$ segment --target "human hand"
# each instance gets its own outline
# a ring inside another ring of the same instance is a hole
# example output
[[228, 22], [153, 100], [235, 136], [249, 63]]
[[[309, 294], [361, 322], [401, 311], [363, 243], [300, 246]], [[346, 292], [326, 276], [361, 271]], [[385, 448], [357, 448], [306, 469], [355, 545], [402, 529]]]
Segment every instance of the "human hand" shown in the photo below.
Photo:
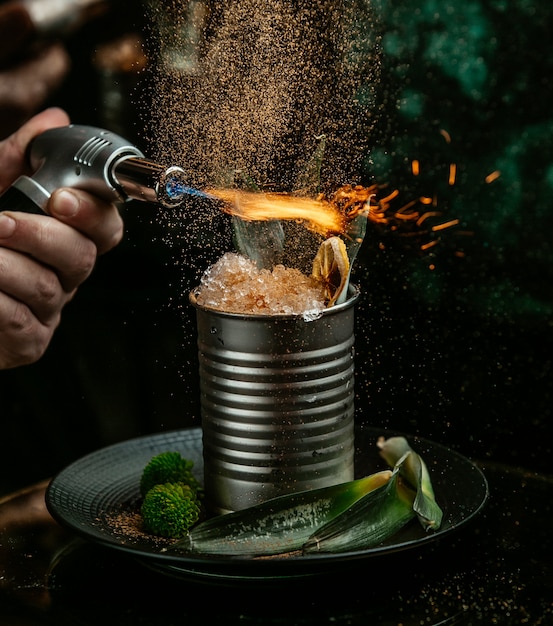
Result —
[[[79, 285], [90, 275], [98, 255], [110, 250], [122, 239], [123, 223], [116, 206], [102, 201], [85, 192], [73, 189], [59, 189], [52, 194], [47, 209], [52, 217], [11, 211], [0, 212], [0, 368], [8, 368], [31, 363], [39, 359], [45, 351], [60, 321], [62, 309], [72, 298]], [[49, 109], [34, 117], [18, 131], [0, 143], [0, 192], [7, 188], [19, 175], [28, 173], [25, 157], [25, 150], [30, 140], [44, 130], [69, 124], [68, 116], [59, 109]]]

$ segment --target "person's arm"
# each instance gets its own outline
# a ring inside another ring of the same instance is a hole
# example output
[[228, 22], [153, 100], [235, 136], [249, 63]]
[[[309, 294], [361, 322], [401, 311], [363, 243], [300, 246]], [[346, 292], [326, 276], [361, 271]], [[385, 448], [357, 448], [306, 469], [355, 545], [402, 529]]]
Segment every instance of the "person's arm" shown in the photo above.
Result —
[[[123, 222], [115, 205], [106, 203], [84, 192], [71, 189], [60, 189], [53, 193], [48, 206], [49, 215], [36, 215], [7, 210], [0, 213], [0, 370], [37, 361], [45, 351], [59, 322], [63, 307], [73, 296], [79, 285], [88, 277], [94, 266], [97, 256], [113, 248], [122, 238]], [[34, 117], [11, 136], [0, 143], [0, 193], [4, 190], [20, 175], [27, 172], [25, 153], [28, 144], [32, 138], [47, 129], [69, 124], [68, 116], [59, 109], [49, 109]]]

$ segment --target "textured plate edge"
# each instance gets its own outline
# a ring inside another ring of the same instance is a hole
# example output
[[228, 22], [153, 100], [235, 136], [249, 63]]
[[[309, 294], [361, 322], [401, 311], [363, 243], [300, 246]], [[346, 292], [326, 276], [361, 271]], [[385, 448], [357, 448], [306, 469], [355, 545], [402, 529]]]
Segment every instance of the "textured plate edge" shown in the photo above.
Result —
[[[290, 575], [290, 566], [296, 567], [300, 570], [308, 569], [314, 565], [330, 566], [334, 563], [343, 564], [344, 561], [354, 561], [418, 548], [443, 538], [465, 526], [481, 513], [489, 498], [489, 485], [484, 472], [475, 462], [462, 454], [442, 444], [421, 436], [370, 426], [361, 426], [358, 434], [371, 435], [378, 433], [384, 436], [404, 436], [412, 443], [416, 441], [423, 443], [432, 449], [439, 448], [443, 453], [456, 458], [457, 462], [467, 465], [480, 479], [483, 496], [476, 508], [459, 523], [432, 534], [425, 534], [415, 541], [410, 540], [395, 544], [378, 546], [365, 550], [345, 551], [338, 553], [321, 553], [290, 557], [286, 556], [262, 559], [247, 557], [223, 557], [215, 555], [196, 555], [189, 557], [145, 550], [138, 548], [132, 544], [124, 544], [116, 540], [117, 535], [109, 535], [104, 539], [87, 531], [89, 525], [82, 528], [75, 524], [68, 523], [52, 503], [50, 494], [56, 489], [56, 480], [77, 465], [100, 454], [112, 451], [138, 443], [157, 443], [168, 438], [188, 434], [190, 442], [201, 440], [201, 427], [192, 427], [154, 433], [114, 443], [87, 454], [71, 463], [55, 475], [48, 484], [45, 493], [46, 505], [50, 514], [61, 525], [73, 531], [80, 537], [107, 547], [131, 554], [139, 560], [155, 560], [156, 569], [178, 572], [194, 577], [226, 580], [251, 579], [263, 579], [272, 580], [284, 577], [303, 577], [310, 574], [299, 571], [295, 574]], [[249, 576], [227, 574], [229, 569], [247, 567]], [[269, 569], [278, 570], [274, 575], [266, 575]], [[252, 575], [251, 568], [256, 568], [256, 572]]]

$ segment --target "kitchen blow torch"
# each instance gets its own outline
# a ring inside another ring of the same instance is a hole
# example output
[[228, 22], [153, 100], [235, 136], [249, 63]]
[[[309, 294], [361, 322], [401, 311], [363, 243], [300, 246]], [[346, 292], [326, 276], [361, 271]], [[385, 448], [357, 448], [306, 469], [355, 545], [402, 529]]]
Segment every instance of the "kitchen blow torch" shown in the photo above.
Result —
[[47, 203], [54, 190], [61, 187], [70, 187], [86, 191], [99, 197], [108, 202], [121, 203], [134, 199], [159, 204], [167, 208], [177, 207], [191, 196], [207, 196], [203, 192], [187, 185], [185, 171], [179, 166], [165, 167], [149, 159], [136, 147], [123, 138], [107, 130], [78, 124], [46, 130], [31, 141], [28, 153], [29, 163], [34, 173], [30, 176], [20, 176], [0, 197], [0, 209], [36, 213], [46, 212]]

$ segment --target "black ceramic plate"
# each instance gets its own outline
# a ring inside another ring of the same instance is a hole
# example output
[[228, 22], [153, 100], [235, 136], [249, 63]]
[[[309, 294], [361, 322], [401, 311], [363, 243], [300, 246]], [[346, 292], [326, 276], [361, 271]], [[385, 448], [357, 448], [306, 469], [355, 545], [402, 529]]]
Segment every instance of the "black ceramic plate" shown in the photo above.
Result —
[[[463, 456], [443, 446], [421, 438], [407, 436], [409, 443], [424, 459], [429, 468], [437, 499], [445, 514], [441, 527], [437, 532], [425, 532], [415, 519], [385, 543], [367, 550], [354, 550], [333, 554], [285, 555], [266, 558], [231, 557], [163, 552], [158, 539], [128, 531], [122, 520], [136, 510], [140, 499], [139, 484], [143, 468], [153, 456], [165, 451], [179, 451], [184, 457], [194, 461], [194, 470], [201, 481], [203, 468], [201, 430], [194, 428], [161, 433], [129, 440], [101, 449], [78, 460], [60, 472], [49, 484], [46, 494], [46, 506], [57, 521], [88, 540], [133, 554], [150, 566], [169, 574], [197, 577], [213, 581], [267, 579], [312, 576], [363, 559], [399, 551], [411, 550], [445, 537], [471, 520], [484, 504], [488, 495], [487, 481], [479, 468]], [[386, 467], [379, 455], [376, 443], [378, 437], [397, 434], [382, 429], [362, 428], [356, 435], [356, 474], [363, 476]]]

